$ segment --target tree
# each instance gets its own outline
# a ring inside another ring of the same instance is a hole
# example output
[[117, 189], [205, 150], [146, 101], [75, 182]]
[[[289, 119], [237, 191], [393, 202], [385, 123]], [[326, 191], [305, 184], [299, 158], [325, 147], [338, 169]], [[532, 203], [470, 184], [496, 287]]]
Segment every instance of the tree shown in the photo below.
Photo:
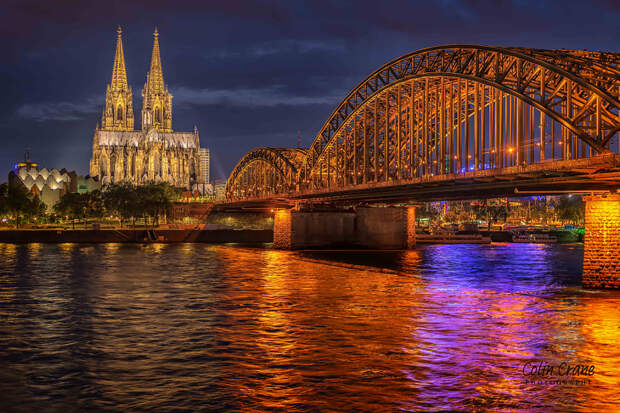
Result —
[[559, 218], [566, 221], [573, 223], [578, 223], [583, 221], [585, 214], [585, 205], [583, 201], [581, 196], [571, 195], [564, 195], [560, 197], [560, 198], [558, 203], [556, 207]]
[[137, 191], [130, 183], [121, 183], [117, 184], [111, 184], [106, 187], [103, 193], [103, 204], [106, 211], [116, 213], [120, 218], [121, 229], [124, 221], [132, 217], [135, 217], [139, 210], [139, 200]]
[[0, 184], [0, 215], [3, 215], [9, 212], [8, 209], [8, 200], [7, 202], [8, 194], [8, 183], [2, 183], [4, 184]]
[[136, 188], [137, 197], [138, 197], [140, 205], [140, 210], [143, 215], [149, 215], [152, 219], [152, 225], [155, 226], [159, 224], [160, 217], [168, 215], [172, 207], [172, 203], [180, 197], [182, 193], [180, 189], [173, 187], [165, 182], [155, 183], [151, 182]]
[[86, 216], [90, 218], [94, 218], [98, 219], [103, 217], [105, 213], [105, 207], [103, 193], [99, 190], [95, 190], [85, 194], [86, 200]]
[[70, 217], [72, 220], [72, 226], [75, 230], [75, 219], [86, 218], [88, 207], [88, 198], [87, 194], [72, 193], [70, 192], [63, 195], [59, 201], [54, 206], [55, 212], [61, 215]]
[[12, 186], [5, 184], [0, 191], [0, 196], [2, 197], [2, 201], [0, 201], [0, 211], [11, 214], [15, 216], [17, 229], [19, 227], [21, 218], [27, 219], [35, 216], [39, 216], [45, 214], [45, 205], [34, 195], [21, 186]]
[[505, 205], [489, 205], [486, 199], [485, 199], [483, 204], [476, 206], [475, 211], [477, 219], [482, 219], [487, 220], [488, 224], [488, 230], [490, 230], [492, 222], [495, 222], [502, 218], [505, 223], [509, 213], [509, 207]]

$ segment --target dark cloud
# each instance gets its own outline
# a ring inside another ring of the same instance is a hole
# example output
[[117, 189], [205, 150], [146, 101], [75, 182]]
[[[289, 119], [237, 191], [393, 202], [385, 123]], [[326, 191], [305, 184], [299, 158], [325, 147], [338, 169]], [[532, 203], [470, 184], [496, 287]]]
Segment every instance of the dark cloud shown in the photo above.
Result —
[[44, 166], [87, 171], [94, 128], [100, 117], [105, 89], [111, 74], [116, 25], [122, 24], [129, 83], [133, 87], [135, 118], [139, 118], [142, 91], [150, 58], [153, 28], [158, 25], [165, 78], [173, 95], [173, 125], [176, 130], [189, 130], [198, 125], [202, 143], [213, 150], [215, 176], [224, 177], [246, 150], [259, 146], [295, 146], [298, 130], [307, 146], [343, 96], [369, 73], [391, 59], [423, 47], [448, 43], [470, 43], [547, 48], [576, 48], [618, 51], [620, 2], [611, 0], [594, 0], [588, 3], [576, 0], [432, 0], [352, 1], [334, 0], [290, 1], [243, 0], [176, 0], [108, 0], [104, 2], [11, 0], [4, 2], [0, 18], [0, 35], [3, 39], [0, 66], [0, 140], [0, 180], [4, 180], [11, 164], [22, 156], [26, 144], [32, 148], [32, 156]]
[[45, 121], [71, 121], [83, 119], [93, 114], [101, 111], [101, 103], [104, 99], [103, 95], [89, 98], [83, 101], [42, 102], [38, 103], [29, 103], [19, 106], [16, 111], [17, 115], [25, 119], [29, 119], [40, 122]]

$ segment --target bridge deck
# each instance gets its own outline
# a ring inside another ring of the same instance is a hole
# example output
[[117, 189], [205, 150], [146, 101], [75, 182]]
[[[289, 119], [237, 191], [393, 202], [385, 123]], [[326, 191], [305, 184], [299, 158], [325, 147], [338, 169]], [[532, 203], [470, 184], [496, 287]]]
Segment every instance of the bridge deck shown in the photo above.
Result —
[[395, 203], [413, 201], [430, 201], [437, 200], [489, 198], [507, 196], [515, 196], [515, 190], [551, 193], [560, 193], [568, 191], [614, 191], [620, 188], [620, 155], [610, 153], [588, 158], [572, 160], [554, 161], [526, 165], [466, 172], [458, 174], [449, 174], [377, 183], [371, 183], [345, 187], [333, 187], [317, 190], [310, 190], [257, 198], [216, 202], [216, 209], [238, 208], [243, 209], [286, 207], [294, 205], [296, 202], [344, 204], [357, 203]]

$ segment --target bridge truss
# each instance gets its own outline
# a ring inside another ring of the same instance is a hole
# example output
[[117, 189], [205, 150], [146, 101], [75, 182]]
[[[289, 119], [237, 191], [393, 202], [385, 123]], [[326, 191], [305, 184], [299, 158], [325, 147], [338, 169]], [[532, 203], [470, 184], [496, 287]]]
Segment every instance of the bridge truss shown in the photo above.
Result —
[[[546, 50], [465, 45], [452, 45], [424, 49], [393, 60], [370, 75], [348, 94], [328, 119], [307, 151], [298, 151], [295, 160], [287, 163], [278, 157], [257, 154], [274, 150], [263, 147], [247, 154], [236, 167], [228, 181], [227, 196], [232, 199], [274, 195], [334, 191], [372, 185], [400, 185], [443, 176], [465, 175], [472, 172], [582, 159], [609, 152], [618, 153], [618, 133], [620, 129], [620, 54], [566, 50]], [[262, 167], [252, 167], [262, 161]]]
[[226, 192], [228, 198], [240, 198], [263, 197], [286, 193], [295, 190], [299, 168], [307, 156], [307, 149], [287, 148], [272, 148], [266, 147], [252, 150], [246, 154], [236, 166], [227, 181]]

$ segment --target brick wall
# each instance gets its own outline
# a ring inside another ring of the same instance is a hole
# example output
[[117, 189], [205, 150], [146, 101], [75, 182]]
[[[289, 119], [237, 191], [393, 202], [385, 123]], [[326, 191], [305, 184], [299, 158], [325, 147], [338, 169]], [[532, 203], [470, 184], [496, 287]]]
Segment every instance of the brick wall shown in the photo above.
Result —
[[273, 232], [273, 242], [274, 248], [283, 249], [292, 249], [292, 242], [293, 238], [292, 227], [292, 212], [289, 210], [279, 210], [275, 212]]
[[415, 208], [414, 204], [407, 207], [407, 248], [410, 249], [414, 248], [416, 244], [416, 229], [415, 212]]
[[583, 286], [593, 288], [620, 288], [620, 196], [611, 194], [606, 197], [597, 196], [585, 197], [586, 207], [585, 217], [586, 225], [584, 244]]
[[357, 246], [376, 249], [402, 249], [415, 247], [415, 207], [411, 206], [407, 208], [396, 207], [384, 208], [376, 208], [358, 207], [355, 213], [343, 211], [303, 212], [282, 210], [275, 212], [274, 223], [274, 248], [284, 249], [315, 248]]

